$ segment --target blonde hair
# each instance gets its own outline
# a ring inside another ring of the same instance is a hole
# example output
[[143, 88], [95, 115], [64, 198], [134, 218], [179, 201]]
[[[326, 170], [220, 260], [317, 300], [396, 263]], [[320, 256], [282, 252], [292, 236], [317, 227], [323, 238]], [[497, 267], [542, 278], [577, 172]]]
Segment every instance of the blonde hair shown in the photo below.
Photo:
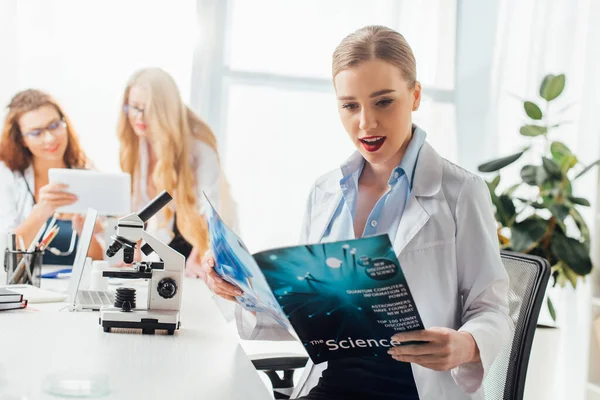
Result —
[[410, 88], [414, 87], [417, 81], [416, 76], [416, 61], [412, 50], [403, 35], [389, 28], [382, 26], [373, 25], [364, 27], [350, 34], [344, 38], [336, 48], [333, 54], [332, 67], [332, 77], [334, 78], [339, 72], [356, 66], [363, 62], [374, 59], [379, 59], [388, 62], [401, 70], [404, 78], [407, 82]]
[[[123, 97], [123, 106], [127, 103], [131, 87], [138, 86], [146, 89], [148, 94], [148, 102], [145, 107], [144, 114], [152, 147], [157, 159], [152, 178], [157, 190], [167, 190], [174, 198], [174, 203], [177, 214], [176, 224], [183, 237], [191, 244], [199, 247], [202, 252], [208, 247], [208, 235], [206, 223], [196, 208], [196, 184], [195, 173], [192, 169], [190, 151], [193, 147], [193, 140], [197, 139], [209, 145], [218, 155], [216, 139], [208, 125], [197, 116], [184, 104], [174, 79], [166, 72], [159, 68], [147, 68], [135, 72], [128, 82]], [[135, 134], [126, 114], [122, 111], [118, 126], [118, 136], [120, 143], [120, 162], [122, 170], [131, 174], [133, 190], [135, 179], [139, 179], [140, 156], [139, 151], [139, 137]], [[165, 221], [173, 216], [173, 207], [163, 210]], [[214, 168], [221, 168], [218, 164]]]

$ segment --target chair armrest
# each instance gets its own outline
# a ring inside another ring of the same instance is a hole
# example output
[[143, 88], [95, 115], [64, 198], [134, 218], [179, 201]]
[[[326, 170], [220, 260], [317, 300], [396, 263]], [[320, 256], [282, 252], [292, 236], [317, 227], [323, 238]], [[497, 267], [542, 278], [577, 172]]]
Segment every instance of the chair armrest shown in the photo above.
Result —
[[264, 355], [264, 357], [260, 355], [252, 356], [251, 360], [257, 370], [264, 371], [270, 370], [277, 371], [293, 370], [305, 367], [309, 357], [294, 355], [276, 355], [270, 354], [268, 355]]

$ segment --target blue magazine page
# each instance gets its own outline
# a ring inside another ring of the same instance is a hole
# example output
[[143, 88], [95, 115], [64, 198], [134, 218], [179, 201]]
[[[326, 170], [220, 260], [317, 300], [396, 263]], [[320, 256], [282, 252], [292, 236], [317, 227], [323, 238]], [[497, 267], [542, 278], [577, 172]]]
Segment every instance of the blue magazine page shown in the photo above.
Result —
[[242, 291], [244, 295], [235, 297], [239, 304], [249, 311], [266, 312], [286, 329], [291, 330], [291, 327], [274, 296], [256, 262], [242, 241], [222, 220], [205, 194], [208, 205], [205, 214], [207, 221], [211, 248], [216, 262], [215, 270], [222, 278]]
[[397, 344], [390, 341], [391, 336], [400, 331], [425, 329], [388, 236], [380, 235], [353, 240], [276, 249], [257, 253], [254, 257], [283, 310], [314, 363], [349, 357], [374, 356], [389, 357], [386, 350]]

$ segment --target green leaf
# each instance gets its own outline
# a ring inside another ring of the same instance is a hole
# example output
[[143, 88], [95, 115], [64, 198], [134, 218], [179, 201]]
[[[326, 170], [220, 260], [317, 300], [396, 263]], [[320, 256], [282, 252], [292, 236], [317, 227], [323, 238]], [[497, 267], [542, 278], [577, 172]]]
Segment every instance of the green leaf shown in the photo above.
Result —
[[547, 221], [536, 216], [532, 216], [518, 223], [514, 224], [511, 228], [511, 239], [513, 251], [519, 252], [523, 252], [541, 239], [547, 230], [548, 221]]
[[590, 232], [588, 227], [585, 221], [579, 212], [574, 208], [570, 209], [570, 214], [579, 230], [581, 234], [581, 237], [589, 250], [590, 238]]
[[542, 112], [539, 106], [533, 102], [527, 101], [525, 102], [524, 103], [524, 108], [526, 113], [531, 119], [536, 120], [541, 120], [543, 116]]
[[572, 194], [572, 187], [571, 183], [568, 179], [564, 178], [566, 179], [566, 184], [564, 190], [564, 192], [567, 196], [571, 196]]
[[525, 165], [520, 171], [520, 175], [524, 182], [532, 186], [539, 186], [547, 179], [547, 174], [544, 168], [540, 166], [529, 165]]
[[570, 208], [566, 206], [563, 204], [553, 204], [548, 207], [548, 208], [554, 217], [555, 216], [558, 220], [563, 221], [570, 213]]
[[549, 74], [544, 77], [540, 86], [539, 93], [542, 98], [544, 98], [545, 89], [548, 85], [550, 81], [554, 78], [554, 75], [550, 74]]
[[530, 202], [529, 205], [533, 207], [535, 209], [546, 209], [546, 206], [542, 204], [535, 202]]
[[488, 188], [489, 186], [490, 190], [495, 191], [497, 187], [500, 182], [501, 178], [499, 174], [491, 181], [493, 182], [488, 183]]
[[548, 173], [549, 177], [553, 179], [558, 180], [562, 179], [562, 172], [560, 166], [553, 160], [546, 157], [542, 157], [542, 163], [544, 170]]
[[553, 157], [558, 163], [563, 158], [568, 155], [572, 155], [572, 153], [568, 147], [564, 144], [561, 142], [556, 141], [551, 144], [550, 149]]
[[521, 157], [526, 150], [524, 151], [490, 161], [479, 166], [478, 169], [481, 172], [493, 172], [501, 169], [509, 165]]
[[553, 159], [560, 165], [562, 173], [565, 173], [577, 163], [577, 159], [572, 153], [568, 147], [560, 142], [556, 141], [551, 144], [550, 149]]
[[576, 273], [583, 276], [591, 272], [592, 266], [591, 260], [589, 256], [589, 251], [586, 245], [575, 239], [566, 236], [560, 232], [555, 230], [552, 237], [551, 246], [551, 251], [558, 259], [562, 261]]
[[520, 134], [524, 136], [533, 137], [539, 136], [544, 134], [547, 133], [547, 128], [543, 126], [533, 125], [525, 125], [520, 128]]
[[578, 178], [583, 175], [596, 165], [600, 163], [600, 159], [598, 160], [597, 160], [586, 167], [581, 172], [576, 175], [573, 179], [574, 180]]
[[548, 310], [553, 321], [556, 322], [556, 312], [550, 297], [548, 297], [547, 300], [547, 304]]
[[552, 204], [547, 207], [551, 213], [555, 218], [556, 224], [561, 228], [562, 232], [566, 232], [566, 227], [564, 222], [565, 218], [569, 216], [570, 208], [562, 204]]
[[589, 207], [591, 205], [589, 201], [588, 200], [584, 198], [578, 197], [567, 196], [568, 198], [571, 203], [584, 206], [588, 206]]
[[496, 218], [499, 223], [503, 226], [511, 226], [514, 219], [516, 215], [516, 210], [514, 204], [512, 200], [509, 196], [502, 194], [504, 195], [496, 196], [495, 193], [492, 197], [492, 201], [496, 209]]
[[525, 204], [530, 206], [534, 208], [535, 209], [545, 209], [547, 208], [546, 205], [536, 202], [538, 201], [533, 200], [533, 201], [528, 199], [517, 197], [515, 198]]
[[548, 198], [554, 202], [554, 198], [558, 195], [560, 183], [559, 181], [555, 181], [547, 180], [541, 185], [540, 190], [540, 195], [543, 198], [547, 197]]
[[560, 163], [560, 167], [563, 174], [565, 174], [572, 168], [576, 165], [578, 161], [577, 157], [573, 155], [569, 155], [569, 156], [564, 157]]
[[557, 75], [555, 76], [550, 74], [545, 77], [542, 82], [540, 89], [540, 93], [541, 97], [548, 101], [554, 100], [556, 98], [561, 94], [564, 89], [566, 79], [564, 74]]

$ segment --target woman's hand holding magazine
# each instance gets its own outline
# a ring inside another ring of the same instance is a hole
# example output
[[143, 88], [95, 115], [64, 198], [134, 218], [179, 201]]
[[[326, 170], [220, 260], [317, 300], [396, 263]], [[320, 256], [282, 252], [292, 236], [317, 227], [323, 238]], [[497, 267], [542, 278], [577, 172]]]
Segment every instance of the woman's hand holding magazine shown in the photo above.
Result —
[[201, 268], [203, 273], [201, 277], [206, 283], [211, 291], [223, 298], [232, 301], [236, 302], [235, 296], [242, 296], [242, 291], [224, 280], [218, 275], [214, 269], [216, 264], [215, 259], [211, 250], [208, 250], [204, 255], [201, 262]]

